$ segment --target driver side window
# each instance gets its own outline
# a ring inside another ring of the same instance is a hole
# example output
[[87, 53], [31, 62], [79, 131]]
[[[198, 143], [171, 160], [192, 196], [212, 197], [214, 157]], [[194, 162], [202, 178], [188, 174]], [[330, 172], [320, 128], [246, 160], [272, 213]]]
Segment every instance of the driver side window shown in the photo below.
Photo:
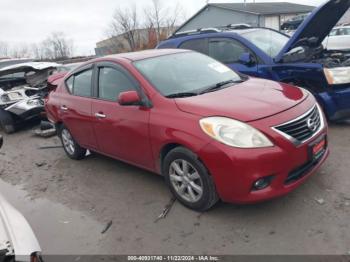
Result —
[[118, 96], [122, 92], [131, 91], [135, 91], [136, 89], [132, 81], [128, 78], [126, 74], [114, 68], [110, 67], [99, 67], [98, 84], [98, 97], [104, 100], [117, 101]]
[[219, 61], [225, 64], [238, 63], [240, 63], [240, 57], [245, 53], [251, 53], [248, 49], [238, 42], [234, 40], [230, 39], [213, 39], [209, 41], [209, 56], [210, 56]]

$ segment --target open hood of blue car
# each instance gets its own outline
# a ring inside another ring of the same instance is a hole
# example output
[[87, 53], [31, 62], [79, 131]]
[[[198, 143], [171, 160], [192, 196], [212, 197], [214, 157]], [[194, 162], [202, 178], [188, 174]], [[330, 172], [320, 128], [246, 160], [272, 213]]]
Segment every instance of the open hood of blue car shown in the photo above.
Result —
[[281, 51], [275, 58], [275, 62], [281, 62], [284, 55], [293, 49], [297, 47], [305, 45], [315, 46], [319, 46], [342, 17], [350, 7], [350, 0], [329, 0], [324, 4], [314, 10], [303, 22]]

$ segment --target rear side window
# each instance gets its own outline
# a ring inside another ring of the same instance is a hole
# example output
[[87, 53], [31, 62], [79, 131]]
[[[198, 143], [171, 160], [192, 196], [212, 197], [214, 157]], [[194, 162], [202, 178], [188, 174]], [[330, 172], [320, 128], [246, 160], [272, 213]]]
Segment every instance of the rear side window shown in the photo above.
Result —
[[205, 37], [205, 39], [196, 39], [187, 41], [183, 43], [178, 47], [182, 49], [187, 49], [199, 52], [204, 54], [208, 54], [208, 41]]
[[243, 53], [249, 53], [248, 49], [243, 46], [239, 43], [235, 41], [227, 39], [214, 39], [216, 40], [211, 40], [209, 43], [209, 56], [210, 56], [219, 61], [226, 64], [233, 63], [238, 63], [240, 58]]
[[88, 69], [88, 70], [83, 71], [72, 76], [66, 80], [66, 84], [68, 88], [69, 92], [77, 96], [87, 97], [91, 97], [92, 93], [92, 69]]
[[132, 81], [128, 78], [126, 74], [114, 68], [108, 67], [99, 67], [99, 77], [98, 81], [99, 85], [99, 93], [98, 97], [105, 100], [116, 101], [118, 97], [121, 92], [130, 91], [134, 91], [136, 89]]

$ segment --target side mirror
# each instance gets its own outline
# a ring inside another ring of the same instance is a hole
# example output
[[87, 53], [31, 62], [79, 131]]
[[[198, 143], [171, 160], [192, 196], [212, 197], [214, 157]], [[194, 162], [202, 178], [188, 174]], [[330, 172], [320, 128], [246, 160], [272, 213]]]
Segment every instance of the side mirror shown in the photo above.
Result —
[[251, 54], [249, 53], [244, 53], [240, 56], [239, 61], [239, 62], [245, 65], [250, 66], [255, 64], [255, 62]]
[[125, 92], [121, 92], [118, 97], [118, 103], [123, 106], [134, 105], [140, 105], [141, 103], [141, 99], [139, 95], [136, 91], [127, 91]]

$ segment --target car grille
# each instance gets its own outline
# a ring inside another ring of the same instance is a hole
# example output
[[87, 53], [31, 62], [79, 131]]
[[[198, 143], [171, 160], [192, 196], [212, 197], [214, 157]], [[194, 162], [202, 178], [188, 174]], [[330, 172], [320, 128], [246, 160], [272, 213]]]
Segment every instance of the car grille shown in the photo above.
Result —
[[321, 129], [323, 125], [323, 121], [319, 107], [316, 104], [313, 108], [303, 115], [291, 121], [273, 128], [283, 135], [297, 144], [302, 143], [314, 136]]

